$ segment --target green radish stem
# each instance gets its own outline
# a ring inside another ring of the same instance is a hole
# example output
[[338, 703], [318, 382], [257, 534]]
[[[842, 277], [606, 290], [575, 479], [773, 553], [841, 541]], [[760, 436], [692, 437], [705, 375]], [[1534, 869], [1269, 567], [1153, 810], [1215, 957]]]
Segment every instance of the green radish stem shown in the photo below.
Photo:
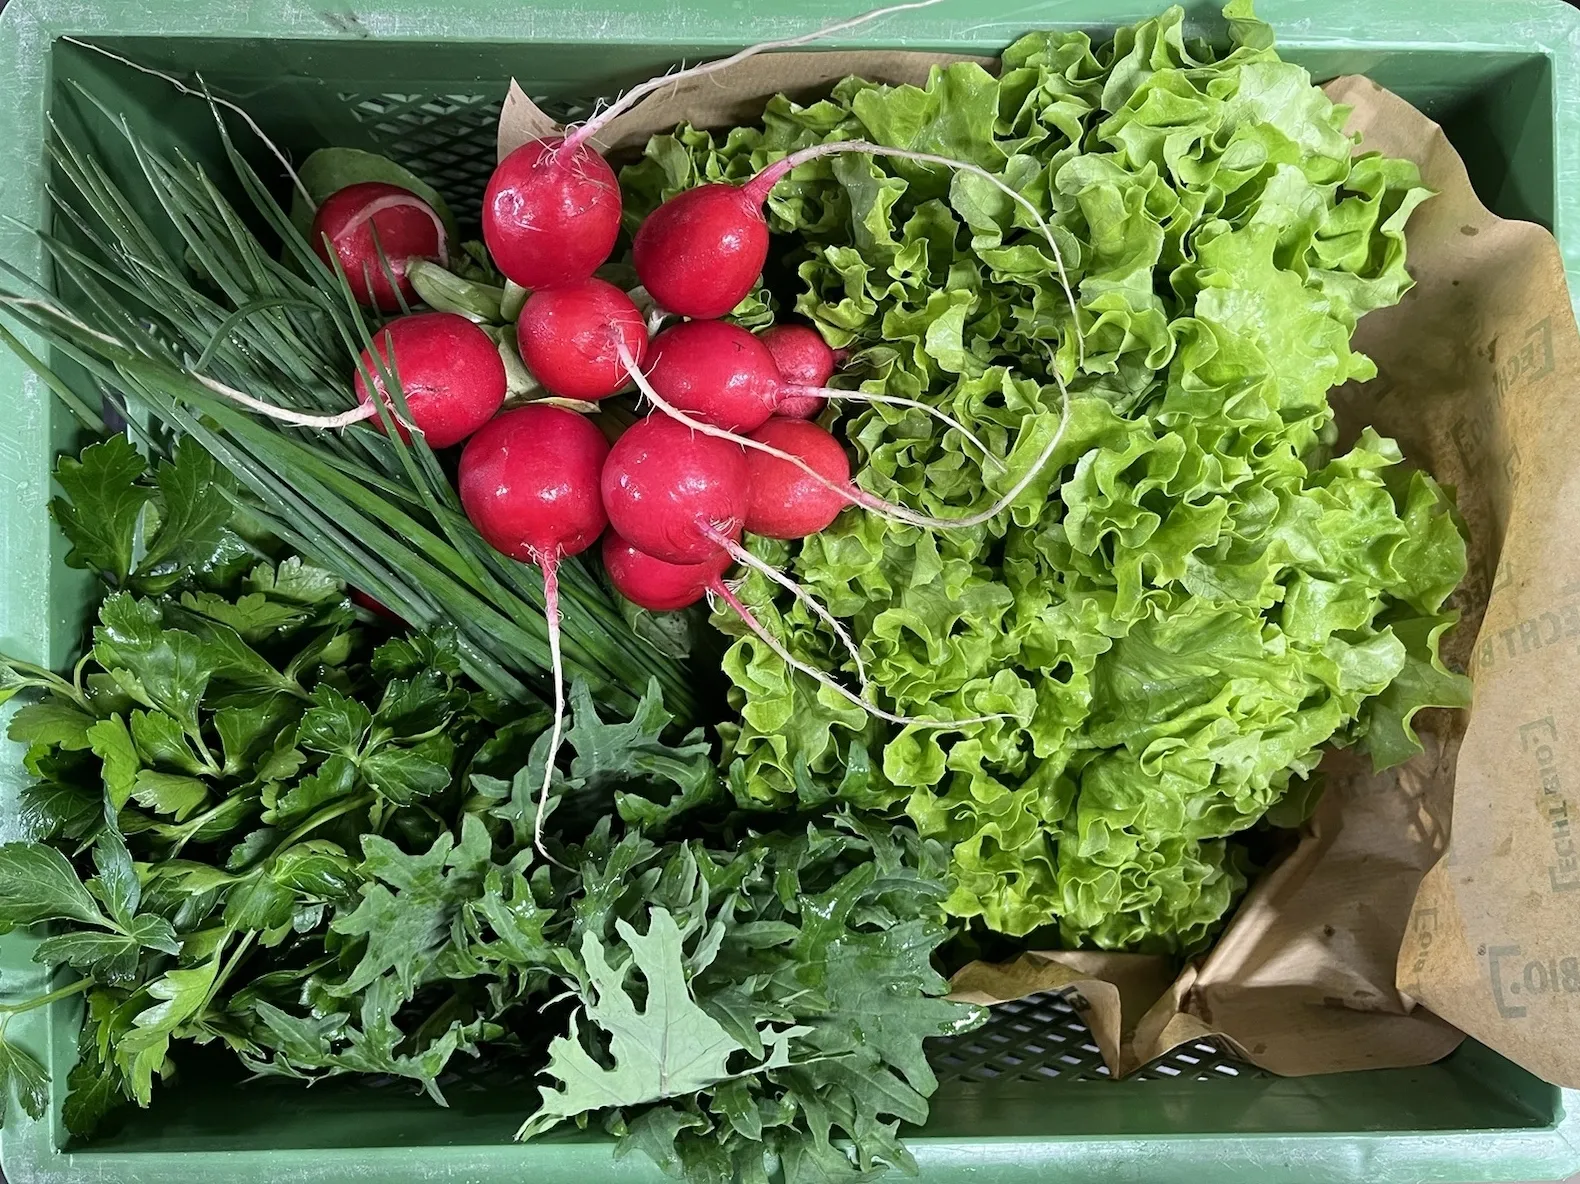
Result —
[[647, 96], [690, 78], [701, 77], [722, 71], [744, 60], [764, 52], [792, 48], [811, 43], [895, 13], [930, 7], [941, 0], [913, 0], [909, 2], [873, 10], [802, 35], [755, 44], [725, 58], [701, 64], [657, 77], [634, 87], [579, 127], [569, 129], [562, 145], [563, 150], [571, 153]]

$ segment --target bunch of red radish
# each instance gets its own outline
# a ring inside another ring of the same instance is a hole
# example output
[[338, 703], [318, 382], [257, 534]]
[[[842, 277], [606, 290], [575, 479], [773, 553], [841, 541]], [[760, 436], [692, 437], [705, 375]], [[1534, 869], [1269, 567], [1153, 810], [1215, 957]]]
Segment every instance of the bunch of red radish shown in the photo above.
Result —
[[[362, 357], [355, 390], [361, 407], [324, 424], [338, 427], [361, 418], [418, 430], [433, 448], [467, 442], [459, 461], [459, 497], [468, 517], [491, 547], [541, 567], [557, 706], [539, 806], [547, 799], [563, 716], [556, 565], [604, 538], [603, 561], [613, 585], [630, 601], [657, 612], [682, 608], [712, 594], [724, 600], [782, 660], [883, 720], [944, 728], [991, 719], [919, 720], [890, 714], [868, 701], [860, 653], [843, 626], [787, 576], [753, 556], [740, 543], [742, 532], [798, 540], [821, 530], [851, 504], [924, 529], [970, 527], [987, 522], [1010, 505], [1054, 453], [1066, 422], [1027, 472], [986, 511], [943, 520], [877, 498], [854, 486], [843, 446], [810, 418], [832, 398], [904, 405], [937, 416], [996, 464], [965, 428], [937, 409], [912, 400], [826, 388], [839, 359], [813, 329], [779, 325], [758, 336], [721, 318], [737, 307], [759, 281], [770, 245], [763, 205], [773, 187], [799, 164], [841, 151], [896, 156], [976, 173], [1029, 211], [1047, 241], [1076, 315], [1054, 235], [1029, 201], [974, 164], [857, 141], [817, 145], [780, 159], [744, 184], [710, 183], [672, 196], [640, 225], [631, 250], [637, 276], [664, 318], [684, 318], [655, 334], [629, 294], [594, 275], [614, 250], [621, 222], [622, 198], [613, 170], [589, 141], [614, 114], [664, 79], [634, 90], [581, 129], [530, 141], [504, 157], [487, 187], [482, 218], [485, 243], [500, 273], [529, 292], [515, 330], [522, 360], [543, 389], [560, 398], [594, 403], [635, 384], [655, 410], [610, 444], [590, 419], [560, 406], [540, 402], [502, 412], [507, 375], [493, 338], [462, 315], [440, 312], [408, 314], [388, 322]], [[352, 185], [323, 202], [314, 225], [315, 248], [349, 280], [359, 302], [388, 313], [416, 301], [406, 270], [409, 259], [446, 260], [444, 224], [421, 198], [391, 185]], [[831, 628], [850, 651], [860, 695], [798, 660], [753, 617], [722, 578], [733, 561], [754, 568], [789, 589]], [[390, 404], [389, 379], [397, 378], [406, 407], [398, 418]], [[799, 43], [875, 16], [877, 12], [811, 36], [742, 51]]]

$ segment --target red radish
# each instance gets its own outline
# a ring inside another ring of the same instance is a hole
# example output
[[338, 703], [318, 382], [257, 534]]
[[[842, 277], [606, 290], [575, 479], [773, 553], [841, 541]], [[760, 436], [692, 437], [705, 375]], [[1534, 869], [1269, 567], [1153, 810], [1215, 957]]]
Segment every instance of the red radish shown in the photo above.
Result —
[[548, 137], [525, 143], [500, 161], [487, 187], [483, 203], [482, 224], [485, 242], [496, 265], [507, 278], [528, 289], [539, 289], [586, 279], [609, 258], [619, 233], [622, 210], [621, 194], [615, 174], [603, 157], [584, 142]]
[[826, 478], [826, 483], [815, 480], [796, 467], [756, 450], [747, 453], [750, 495], [744, 526], [746, 532], [774, 539], [800, 539], [825, 529], [850, 502], [828, 486], [846, 488], [850, 480], [849, 460], [839, 442], [825, 429], [807, 420], [775, 417], [750, 434], [750, 438], [801, 458]]
[[[409, 258], [429, 259], [443, 266], [449, 263], [445, 227], [437, 212], [419, 196], [396, 185], [380, 182], [364, 182], [342, 188], [325, 199], [316, 212], [310, 235], [311, 245], [324, 261], [343, 270], [352, 293], [360, 304], [389, 313], [418, 300], [405, 274]], [[397, 286], [389, 282], [392, 274]]]
[[617, 346], [621, 342], [640, 362], [647, 348], [647, 323], [629, 296], [616, 286], [594, 277], [551, 288], [539, 289], [529, 297], [518, 320], [517, 335], [523, 362], [542, 386], [556, 396], [591, 401], [603, 399], [630, 383]]
[[357, 589], [348, 589], [348, 596], [352, 603], [403, 628], [410, 628], [409, 624], [402, 618], [379, 601]]
[[541, 830], [555, 768], [554, 763], [563, 735], [564, 681], [560, 647], [558, 564], [563, 558], [581, 553], [593, 544], [608, 524], [599, 490], [600, 476], [611, 449], [601, 432], [587, 418], [557, 407], [537, 403], [502, 413], [474, 435], [461, 454], [457, 486], [464, 510], [485, 541], [508, 556], [538, 565], [543, 573], [544, 603], [555, 695], [555, 712], [534, 827], [534, 846], [546, 859]]
[[[359, 403], [374, 409], [367, 382], [369, 376], [381, 402], [398, 416], [386, 382], [397, 378], [410, 412], [411, 425], [422, 431], [429, 446], [436, 449], [457, 444], [487, 423], [503, 404], [507, 390], [507, 374], [496, 344], [479, 326], [456, 313], [430, 312], [404, 316], [390, 322], [373, 338], [380, 359], [375, 363], [370, 350], [363, 351], [354, 384]], [[370, 416], [371, 424], [381, 432], [386, 428], [376, 414]], [[411, 439], [404, 425], [396, 424], [403, 439]]]
[[767, 191], [753, 188], [755, 181], [743, 186], [727, 183], [708, 184], [680, 192], [663, 203], [642, 222], [633, 240], [632, 257], [639, 279], [660, 306], [673, 313], [695, 318], [716, 318], [726, 315], [746, 297], [764, 269], [769, 245], [769, 230], [761, 209]]
[[654, 557], [640, 550], [612, 529], [604, 535], [602, 550], [604, 565], [616, 590], [626, 599], [642, 608], [659, 612], [678, 610], [700, 601], [731, 563], [729, 555], [722, 549], [710, 560], [695, 564], [674, 564]]
[[781, 396], [781, 380], [769, 349], [749, 331], [727, 321], [695, 320], [674, 325], [660, 332], [651, 343], [647, 358], [647, 378], [664, 398], [698, 418], [731, 431], [751, 431], [768, 420]]
[[668, 416], [650, 415], [628, 429], [609, 452], [601, 480], [603, 501], [614, 529], [645, 553], [674, 564], [702, 563], [719, 551], [717, 537], [738, 538], [748, 503], [746, 457], [739, 445], [692, 431]]
[[[817, 331], [809, 326], [792, 323], [782, 323], [771, 326], [758, 335], [758, 339], [767, 347], [783, 379], [787, 384], [820, 388], [825, 387], [836, 369], [836, 355]], [[791, 394], [781, 397], [775, 409], [775, 415], [794, 419], [810, 419], [818, 415], [827, 403], [823, 396]]]

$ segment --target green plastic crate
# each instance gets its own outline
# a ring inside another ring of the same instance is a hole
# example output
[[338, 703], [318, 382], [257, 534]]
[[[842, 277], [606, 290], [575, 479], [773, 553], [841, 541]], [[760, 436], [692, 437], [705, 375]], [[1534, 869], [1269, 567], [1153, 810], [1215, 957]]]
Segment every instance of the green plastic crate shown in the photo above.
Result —
[[[273, 137], [299, 155], [329, 142], [386, 152], [441, 186], [461, 205], [478, 194], [493, 162], [493, 124], [506, 80], [514, 74], [551, 110], [564, 116], [676, 62], [796, 33], [851, 13], [851, 0], [803, 0], [775, 11], [739, 0], [367, 0], [12, 0], [0, 22], [0, 210], [32, 226], [47, 218], [43, 142], [47, 111], [69, 116], [68, 81], [80, 79], [121, 107], [140, 130], [218, 164], [213, 128], [202, 104], [59, 39], [78, 36], [153, 66], [202, 75], [254, 113]], [[1210, 1045], [1187, 1046], [1124, 1084], [1105, 1083], [1097, 1052], [1071, 1009], [1055, 995], [999, 1007], [987, 1028], [934, 1048], [941, 1080], [932, 1122], [910, 1139], [925, 1179], [1256, 1182], [1540, 1180], [1580, 1170], [1580, 1093], [1549, 1086], [1472, 1041], [1442, 1063], [1424, 1068], [1281, 1080], [1235, 1064]], [[56, 1081], [53, 1115], [38, 1123], [16, 1116], [0, 1137], [0, 1161], [11, 1184], [56, 1181], [175, 1184], [272, 1180], [659, 1181], [658, 1169], [637, 1155], [614, 1164], [601, 1136], [563, 1133], [523, 1147], [509, 1138], [533, 1095], [530, 1083], [484, 1073], [448, 1085], [449, 1111], [388, 1083], [244, 1084], [229, 1058], [195, 1052], [148, 1112], [126, 1111], [88, 1145], [69, 1144], [57, 1116], [80, 1017], [75, 1001], [17, 1017], [6, 1034], [47, 1062]], [[1362, 71], [1412, 101], [1447, 127], [1485, 201], [1498, 213], [1551, 226], [1564, 248], [1573, 293], [1580, 294], [1580, 15], [1557, 0], [1260, 0], [1260, 14], [1277, 28], [1283, 53], [1321, 78]], [[0, 651], [59, 666], [78, 648], [89, 587], [61, 562], [64, 547], [46, 518], [51, 456], [73, 440], [70, 419], [12, 356], [0, 354]], [[891, 18], [839, 44], [993, 53], [1032, 27], [1085, 28], [1097, 34], [1156, 13], [1156, 0], [1030, 0], [986, 17], [981, 0], [951, 0]], [[46, 987], [26, 934], [0, 939], [0, 998], [28, 998]], [[15, 750], [0, 751], [0, 839], [8, 838], [21, 779]], [[25, 233], [0, 222], [0, 255], [42, 276], [41, 254]], [[1213, 8], [1191, 3], [1199, 31], [1214, 30]]]

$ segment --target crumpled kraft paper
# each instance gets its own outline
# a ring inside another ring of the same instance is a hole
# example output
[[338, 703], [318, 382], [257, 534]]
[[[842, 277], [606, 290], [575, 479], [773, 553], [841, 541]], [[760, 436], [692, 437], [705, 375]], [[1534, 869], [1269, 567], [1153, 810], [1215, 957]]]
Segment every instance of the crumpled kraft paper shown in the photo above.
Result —
[[[1005, 964], [968, 964], [951, 979], [954, 997], [988, 1004], [1049, 990], [1069, 991], [1115, 1076], [1123, 1076], [1180, 1045], [1212, 1036], [1261, 1068], [1288, 1075], [1416, 1065], [1442, 1058], [1468, 1033], [1551, 1082], [1580, 1087], [1580, 867], [1570, 780], [1580, 763], [1580, 460], [1571, 435], [1580, 420], [1580, 346], [1557, 245], [1546, 230], [1494, 217], [1475, 197], [1462, 162], [1437, 125], [1396, 96], [1358, 76], [1327, 85], [1366, 147], [1413, 159], [1438, 195], [1415, 212], [1408, 230], [1409, 266], [1417, 284], [1397, 306], [1363, 318], [1355, 346], [1377, 361], [1378, 378], [1334, 392], [1341, 430], [1351, 440], [1366, 423], [1398, 439], [1407, 457], [1455, 489], [1470, 538], [1470, 574], [1455, 600], [1464, 622], [1445, 642], [1445, 657], [1468, 667], [1477, 685], [1470, 713], [1425, 712], [1415, 721], [1426, 751], [1403, 767], [1378, 775], [1355, 753], [1334, 752], [1322, 763], [1327, 791], [1291, 853], [1252, 887], [1212, 951], [1174, 976], [1165, 958], [1096, 952], [1030, 951]], [[896, 51], [771, 53], [655, 93], [604, 127], [592, 142], [606, 152], [631, 151], [682, 120], [713, 129], [753, 121], [776, 92], [812, 98], [849, 73], [889, 83], [922, 83], [930, 65], [978, 58]], [[555, 126], [514, 84], [499, 125], [500, 156]]]

